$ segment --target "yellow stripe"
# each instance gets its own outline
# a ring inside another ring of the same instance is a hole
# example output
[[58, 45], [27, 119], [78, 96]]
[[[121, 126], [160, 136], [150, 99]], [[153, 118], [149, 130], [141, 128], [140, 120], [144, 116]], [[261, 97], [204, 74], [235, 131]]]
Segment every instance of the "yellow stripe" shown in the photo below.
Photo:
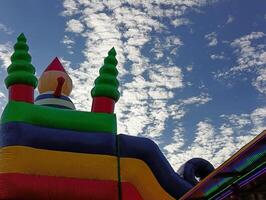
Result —
[[85, 179], [112, 180], [117, 180], [117, 158], [113, 156], [94, 154], [77, 153], [56, 151], [48, 150], [44, 150], [21, 146], [8, 146], [0, 149], [0, 173], [19, 173], [40, 175], [55, 176], [69, 177]]
[[122, 182], [129, 182], [134, 185], [144, 199], [145, 200], [155, 199], [166, 200], [173, 200], [175, 199], [163, 189], [160, 185], [150, 169], [146, 164], [146, 163], [141, 160], [132, 158], [120, 158], [120, 162], [121, 178]]

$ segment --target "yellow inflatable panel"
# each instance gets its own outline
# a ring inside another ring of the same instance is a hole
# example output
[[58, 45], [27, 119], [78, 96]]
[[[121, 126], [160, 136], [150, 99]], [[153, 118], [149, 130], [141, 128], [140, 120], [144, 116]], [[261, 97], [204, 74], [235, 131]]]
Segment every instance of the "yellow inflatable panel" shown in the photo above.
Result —
[[144, 199], [145, 200], [154, 200], [158, 199], [163, 200], [176, 200], [172, 196], [165, 191], [160, 185], [150, 169], [147, 165], [146, 163], [141, 160], [133, 158], [120, 158], [120, 162], [121, 178], [122, 182], [129, 182], [134, 185]]
[[58, 83], [57, 80], [57, 78], [62, 77], [66, 80], [65, 81], [63, 85], [62, 92], [64, 95], [69, 96], [71, 92], [73, 86], [72, 85], [72, 81], [68, 74], [65, 73], [60, 71], [45, 71], [41, 76], [39, 80], [38, 87], [38, 89], [40, 93], [44, 93], [50, 91], [55, 91]]
[[45, 150], [22, 146], [8, 146], [0, 149], [0, 173], [20, 173], [37, 175], [56, 176], [77, 178], [84, 179], [109, 180], [117, 180], [117, 158], [114, 156], [94, 154], [76, 153], [56, 151], [49, 150]]

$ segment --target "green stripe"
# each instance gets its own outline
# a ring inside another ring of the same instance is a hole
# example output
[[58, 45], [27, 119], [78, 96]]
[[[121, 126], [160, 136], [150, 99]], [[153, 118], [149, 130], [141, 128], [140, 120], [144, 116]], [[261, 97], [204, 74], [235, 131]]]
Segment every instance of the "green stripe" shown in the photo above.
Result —
[[117, 128], [116, 115], [114, 114], [100, 113], [86, 112], [69, 110], [65, 109], [53, 108], [26, 103], [22, 102], [10, 101], [7, 105], [2, 114], [1, 123], [16, 122], [24, 122], [30, 124], [36, 125], [53, 128], [67, 129], [71, 130], [91, 132], [104, 132], [116, 134], [117, 132]]

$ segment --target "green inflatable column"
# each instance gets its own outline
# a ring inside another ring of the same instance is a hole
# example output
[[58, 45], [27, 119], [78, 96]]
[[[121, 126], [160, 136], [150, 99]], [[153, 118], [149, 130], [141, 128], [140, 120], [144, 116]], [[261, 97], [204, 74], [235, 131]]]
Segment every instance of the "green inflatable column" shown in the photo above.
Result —
[[9, 91], [9, 102], [10, 100], [21, 101], [31, 103], [33, 103], [34, 99], [34, 88], [36, 88], [37, 84], [37, 79], [34, 74], [35, 74], [35, 69], [33, 65], [31, 63], [31, 57], [29, 53], [28, 52], [29, 48], [27, 44], [26, 43], [27, 39], [22, 32], [17, 39], [17, 43], [14, 46], [14, 52], [11, 57], [11, 65], [7, 68], [8, 75], [5, 80], [5, 84]]
[[99, 71], [100, 75], [99, 76], [95, 81], [95, 85], [93, 89], [91, 90], [91, 94], [93, 98], [93, 101], [91, 110], [92, 112], [109, 113], [113, 113], [114, 111], [115, 104], [118, 100], [120, 96], [120, 94], [118, 90], [119, 84], [118, 80], [117, 79], [118, 72], [116, 68], [117, 63], [118, 63], [115, 56], [116, 56], [116, 52], [114, 47], [108, 52], [108, 56], [104, 59], [104, 64]]

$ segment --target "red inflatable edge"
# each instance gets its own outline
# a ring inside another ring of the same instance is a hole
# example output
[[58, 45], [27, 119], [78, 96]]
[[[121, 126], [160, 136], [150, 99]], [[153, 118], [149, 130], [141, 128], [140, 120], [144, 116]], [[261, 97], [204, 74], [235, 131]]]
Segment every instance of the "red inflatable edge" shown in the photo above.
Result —
[[8, 89], [9, 89], [9, 100], [21, 101], [29, 103], [33, 103], [34, 99], [34, 89], [33, 87], [29, 85], [19, 84], [13, 84], [15, 85], [11, 85]]
[[[83, 200], [87, 199], [102, 200], [118, 200], [118, 182], [109, 180], [96, 180], [80, 179], [60, 177], [44, 176], [23, 174], [13, 173], [7, 173], [3, 174], [0, 174], [0, 199], [3, 200], [15, 199], [26, 200], [33, 200], [37, 199], [39, 200], [58, 199], [71, 200], [76, 199]], [[140, 195], [133, 185], [129, 183], [124, 182], [122, 185], [122, 198], [126, 200], [142, 200]]]
[[114, 100], [108, 97], [93, 97], [93, 101], [92, 105], [91, 112], [108, 113], [112, 113], [114, 112], [115, 102]]

